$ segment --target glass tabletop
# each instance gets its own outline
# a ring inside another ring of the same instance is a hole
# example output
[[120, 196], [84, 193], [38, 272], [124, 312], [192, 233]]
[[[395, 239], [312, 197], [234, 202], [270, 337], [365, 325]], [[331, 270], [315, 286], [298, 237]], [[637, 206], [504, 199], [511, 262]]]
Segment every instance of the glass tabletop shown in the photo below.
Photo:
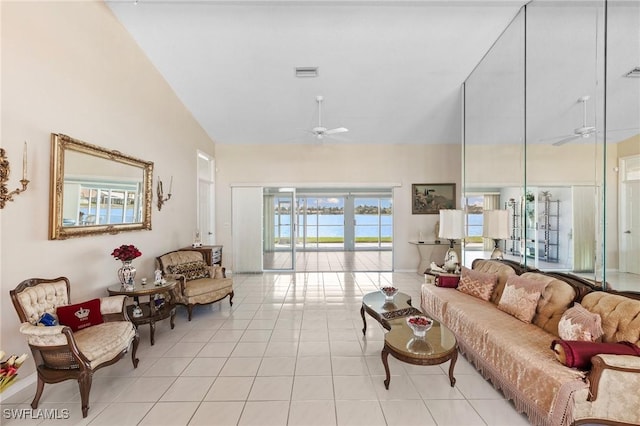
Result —
[[385, 343], [390, 346], [397, 352], [403, 355], [413, 358], [435, 358], [456, 349], [456, 339], [452, 332], [435, 320], [431, 329], [427, 331], [425, 337], [416, 337], [411, 329], [406, 323], [406, 318], [398, 319], [394, 322], [393, 326], [389, 332], [385, 334]]
[[135, 280], [134, 283], [133, 288], [126, 288], [121, 284], [111, 285], [107, 290], [112, 295], [142, 295], [159, 293], [160, 292], [170, 290], [175, 287], [177, 281], [173, 280], [168, 280], [161, 284], [156, 284], [153, 282], [148, 282], [144, 285], [139, 281]]

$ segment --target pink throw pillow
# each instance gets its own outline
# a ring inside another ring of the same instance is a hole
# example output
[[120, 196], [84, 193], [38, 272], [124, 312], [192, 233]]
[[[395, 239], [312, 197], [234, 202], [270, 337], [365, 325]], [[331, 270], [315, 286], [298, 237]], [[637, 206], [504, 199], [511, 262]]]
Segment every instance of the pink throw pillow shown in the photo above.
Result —
[[498, 278], [496, 274], [486, 273], [472, 270], [463, 266], [459, 283], [457, 289], [462, 292], [486, 301], [489, 301], [494, 290], [497, 284]]
[[558, 324], [558, 334], [561, 339], [571, 341], [589, 341], [594, 342], [601, 338], [603, 332], [600, 315], [589, 311], [580, 304], [576, 302], [573, 307], [566, 310], [562, 316]]
[[535, 315], [539, 299], [546, 286], [545, 282], [530, 279], [519, 276], [510, 276], [507, 280], [502, 296], [497, 307], [501, 310], [513, 316], [526, 323], [530, 323]]

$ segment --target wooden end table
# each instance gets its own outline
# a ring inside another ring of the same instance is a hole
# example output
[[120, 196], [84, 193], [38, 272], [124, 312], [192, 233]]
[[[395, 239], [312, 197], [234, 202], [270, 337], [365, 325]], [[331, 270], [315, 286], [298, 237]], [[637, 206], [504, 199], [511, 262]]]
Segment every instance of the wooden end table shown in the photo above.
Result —
[[[133, 298], [142, 310], [143, 314], [141, 317], [133, 317], [133, 311], [134, 305], [127, 306], [127, 312], [129, 317], [137, 329], [139, 325], [149, 324], [150, 328], [150, 343], [154, 346], [155, 323], [166, 318], [170, 318], [170, 325], [173, 330], [175, 326], [175, 316], [176, 312], [174, 291], [177, 281], [173, 280], [167, 280], [164, 284], [157, 285], [151, 282], [144, 285], [139, 281], [135, 281], [133, 289], [126, 289], [120, 284], [112, 286], [107, 289], [109, 295], [125, 295]], [[170, 296], [165, 298], [165, 304], [159, 308], [155, 306], [154, 297], [157, 294], [163, 294]], [[139, 299], [142, 296], [149, 296], [149, 301], [140, 303]]]

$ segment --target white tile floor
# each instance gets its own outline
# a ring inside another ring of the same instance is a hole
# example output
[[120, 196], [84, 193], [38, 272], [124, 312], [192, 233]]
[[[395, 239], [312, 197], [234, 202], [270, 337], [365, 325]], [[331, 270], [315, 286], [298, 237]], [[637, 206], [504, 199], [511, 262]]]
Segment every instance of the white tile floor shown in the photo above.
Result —
[[179, 307], [175, 330], [171, 330], [167, 320], [158, 324], [155, 346], [149, 346], [148, 327], [141, 327], [138, 369], [133, 368], [129, 357], [99, 371], [94, 376], [88, 417], [82, 420], [77, 383], [70, 381], [46, 386], [39, 407], [59, 415], [68, 410], [71, 418], [52, 420], [37, 419], [23, 420], [9, 419], [6, 410], [28, 408], [36, 387], [30, 386], [2, 403], [3, 425], [51, 424], [130, 425], [392, 425], [525, 425], [530, 424], [461, 356], [455, 368], [456, 386], [451, 389], [447, 375], [448, 363], [438, 366], [414, 366], [389, 358], [392, 377], [389, 391], [383, 388], [384, 371], [380, 358], [384, 329], [367, 316], [367, 335], [363, 337], [360, 310], [362, 295], [390, 282], [412, 297], [415, 305], [419, 305], [419, 290], [424, 278], [414, 273], [271, 273], [234, 276], [235, 295], [233, 309], [226, 299], [220, 303], [196, 308], [191, 323], [186, 320], [186, 310]]

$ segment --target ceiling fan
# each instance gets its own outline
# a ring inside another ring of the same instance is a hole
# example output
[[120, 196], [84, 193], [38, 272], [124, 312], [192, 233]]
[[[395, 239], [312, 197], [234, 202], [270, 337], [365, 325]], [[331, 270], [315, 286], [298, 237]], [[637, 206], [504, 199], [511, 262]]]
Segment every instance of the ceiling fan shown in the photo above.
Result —
[[348, 132], [348, 129], [344, 127], [339, 127], [331, 129], [326, 129], [328, 128], [322, 126], [322, 103], [324, 99], [323, 96], [317, 96], [316, 100], [318, 104], [318, 125], [310, 131], [318, 140], [322, 140], [326, 136], [331, 136], [336, 134]]
[[590, 96], [583, 96], [578, 98], [578, 102], [583, 104], [583, 123], [581, 127], [574, 129], [574, 133], [571, 135], [565, 136], [561, 139], [551, 144], [554, 146], [560, 146], [565, 144], [575, 139], [582, 138], [588, 138], [592, 134], [596, 132], [596, 128], [593, 126], [589, 126], [586, 124], [587, 118], [587, 102], [590, 98]]

